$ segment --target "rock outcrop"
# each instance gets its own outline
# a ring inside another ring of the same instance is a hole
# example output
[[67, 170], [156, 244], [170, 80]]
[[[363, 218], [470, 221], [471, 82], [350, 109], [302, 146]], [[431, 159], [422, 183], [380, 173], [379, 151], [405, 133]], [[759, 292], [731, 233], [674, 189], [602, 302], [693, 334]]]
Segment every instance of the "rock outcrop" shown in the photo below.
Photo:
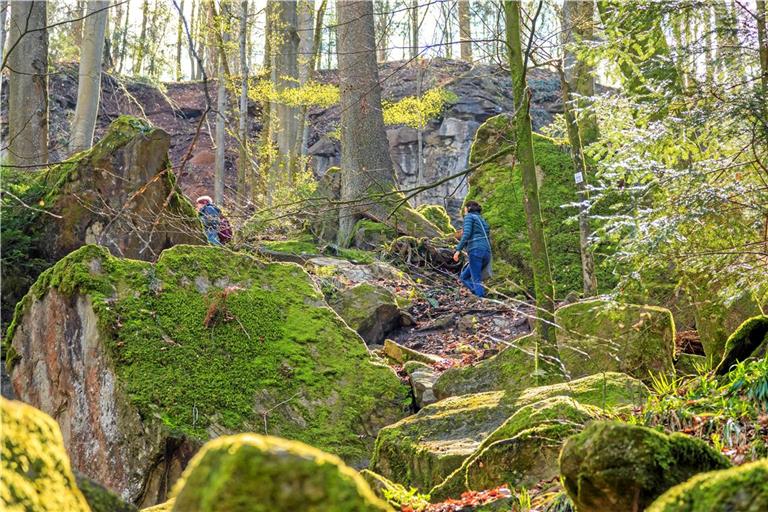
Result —
[[665, 308], [643, 305], [624, 304], [598, 299], [575, 303], [559, 308], [555, 313], [555, 322], [558, 327], [557, 342], [561, 360], [566, 372], [573, 378], [609, 371], [623, 372], [648, 382], [651, 374], [674, 375], [673, 357], [675, 345], [675, 327], [671, 312]]
[[645, 512], [682, 512], [715, 511], [761, 512], [768, 509], [768, 459], [761, 460], [724, 470], [701, 473], [665, 492], [647, 508]]
[[729, 371], [733, 365], [750, 358], [755, 358], [768, 357], [768, 316], [760, 315], [749, 319], [739, 326], [728, 339], [725, 345], [723, 357], [716, 369], [717, 375], [724, 375]]
[[377, 498], [363, 478], [336, 457], [299, 442], [252, 434], [221, 437], [207, 443], [192, 461], [174, 490], [175, 499], [172, 508], [172, 512], [259, 512], [320, 511], [356, 512], [392, 511], [388, 505]]
[[18, 193], [22, 201], [36, 208], [23, 208], [16, 199], [4, 196], [2, 233], [4, 254], [3, 277], [3, 321], [10, 320], [10, 309], [23, 295], [40, 272], [70, 252], [85, 244], [96, 243], [106, 247], [117, 256], [152, 261], [166, 248], [181, 243], [193, 244], [205, 241], [196, 211], [179, 189], [168, 158], [170, 135], [164, 131], [136, 118], [122, 116], [115, 120], [101, 139], [89, 150], [79, 153], [31, 178], [28, 173], [24, 175]]
[[381, 344], [387, 334], [401, 325], [401, 313], [398, 307], [394, 294], [384, 287], [368, 283], [360, 283], [349, 288], [339, 291], [330, 301], [331, 306], [347, 324], [361, 336], [367, 344]]
[[361, 466], [365, 463], [378, 430], [406, 414], [409, 391], [389, 368], [372, 360], [363, 342], [326, 304], [307, 274], [297, 264], [267, 263], [214, 247], [177, 246], [162, 253], [156, 264], [114, 258], [102, 247], [86, 246], [70, 254], [41, 276], [20, 305], [9, 332], [7, 358], [16, 395], [53, 415], [60, 424], [74, 468], [134, 503], [148, 505], [164, 500], [168, 487], [202, 443], [210, 437], [245, 431], [259, 431], [305, 441]]
[[579, 509], [597, 512], [614, 512], [618, 510], [643, 510], [659, 496], [670, 488], [685, 481], [699, 472], [729, 468], [729, 460], [708, 446], [704, 441], [678, 433], [667, 435], [649, 428], [614, 422], [595, 422], [582, 432], [568, 439], [563, 447], [560, 457], [560, 469], [568, 495]]
[[60, 430], [55, 421], [47, 415], [26, 404], [0, 398], [0, 431], [2, 435], [0, 458], [0, 508], [8, 512], [61, 512], [90, 512], [90, 508], [77, 485], [68, 460]]

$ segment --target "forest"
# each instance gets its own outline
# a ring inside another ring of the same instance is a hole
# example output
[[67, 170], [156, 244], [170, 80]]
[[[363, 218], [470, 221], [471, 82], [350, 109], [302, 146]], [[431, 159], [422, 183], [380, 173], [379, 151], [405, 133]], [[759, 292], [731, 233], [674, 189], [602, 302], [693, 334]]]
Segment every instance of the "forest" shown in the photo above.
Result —
[[763, 512], [768, 510], [768, 6], [758, 0], [0, 0], [0, 508], [12, 512], [363, 512]]

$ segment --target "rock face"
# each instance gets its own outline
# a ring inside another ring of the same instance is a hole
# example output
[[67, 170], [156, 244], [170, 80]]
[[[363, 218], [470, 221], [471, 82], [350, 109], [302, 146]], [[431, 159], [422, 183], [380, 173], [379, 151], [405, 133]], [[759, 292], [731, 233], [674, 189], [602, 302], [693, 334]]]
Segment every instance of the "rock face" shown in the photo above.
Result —
[[555, 322], [559, 328], [557, 332], [557, 341], [561, 360], [568, 374], [573, 378], [609, 371], [623, 372], [643, 380], [649, 380], [649, 373], [672, 375], [674, 371], [673, 359], [675, 334], [674, 322], [670, 311], [664, 308], [643, 305], [623, 304], [602, 300], [591, 300], [571, 304], [558, 309], [555, 313]]
[[0, 398], [0, 423], [2, 434], [2, 450], [0, 454], [0, 465], [2, 476], [0, 480], [0, 508], [9, 512], [20, 512], [24, 511], [47, 512], [69, 511], [74, 512], [90, 512], [90, 509], [76, 483], [70, 467], [59, 427], [53, 419], [32, 407], [18, 402], [10, 401]]
[[299, 442], [252, 434], [243, 434], [234, 436], [227, 436], [208, 442], [190, 464], [174, 491], [175, 497], [172, 512], [267, 512], [310, 511], [367, 512], [392, 510], [385, 503], [377, 498], [362, 477], [336, 457]]
[[138, 512], [138, 508], [131, 504], [125, 502], [116, 495], [96, 482], [95, 482], [81, 475], [75, 474], [77, 485], [83, 494], [92, 512]]
[[252, 258], [213, 247], [178, 246], [163, 252], [156, 264], [113, 258], [104, 248], [86, 245], [63, 259], [42, 275], [22, 302], [9, 332], [10, 349], [7, 353], [13, 387], [20, 398], [56, 416], [75, 469], [134, 503], [148, 505], [164, 500], [167, 489], [202, 442], [216, 435], [245, 431], [263, 431], [314, 444], [355, 464], [364, 464], [378, 429], [404, 416], [409, 391], [389, 368], [372, 361], [362, 341], [328, 308], [307, 274], [297, 264], [264, 264]]
[[487, 391], [505, 390], [512, 393], [517, 393], [527, 388], [545, 384], [554, 383], [563, 380], [556, 368], [542, 367], [536, 372], [536, 344], [538, 340], [535, 335], [529, 335], [513, 340], [512, 345], [497, 355], [471, 366], [459, 368], [452, 368], [444, 372], [434, 384], [434, 394], [440, 399], [447, 397]]
[[350, 327], [354, 330], [369, 344], [381, 344], [388, 333], [400, 326], [401, 322], [401, 313], [397, 305], [394, 295], [384, 287], [366, 283], [362, 283], [338, 292], [330, 303], [331, 307], [341, 316]]
[[647, 512], [678, 512], [721, 511], [758, 512], [768, 510], [768, 459], [763, 459], [758, 461], [729, 469], [698, 474], [689, 480], [670, 489], [663, 494], [646, 509]]
[[[52, 167], [29, 183], [22, 196], [26, 204], [43, 205], [47, 215], [35, 209], [18, 208], [18, 204], [3, 200], [3, 235], [4, 255], [16, 255], [17, 260], [4, 261], [3, 303], [12, 306], [21, 298], [41, 270], [84, 244], [97, 243], [106, 247], [116, 256], [153, 261], [163, 249], [181, 243], [201, 243], [205, 240], [196, 211], [177, 186], [168, 158], [169, 134], [136, 118], [124, 116], [115, 120], [103, 137], [94, 147]], [[4, 306], [4, 321], [10, 320], [10, 311]]]
[[611, 512], [619, 510], [644, 510], [651, 502], [668, 489], [703, 471], [728, 468], [730, 464], [726, 458], [702, 441], [679, 433], [666, 435], [649, 428], [613, 422], [597, 422], [589, 426], [582, 432], [567, 440], [560, 455], [560, 469], [568, 495], [579, 509], [597, 512]]
[[752, 357], [757, 358], [766, 357], [768, 354], [768, 316], [762, 315], [747, 319], [728, 339], [725, 345], [723, 357], [715, 372], [719, 375], [723, 375], [729, 371], [734, 364]]

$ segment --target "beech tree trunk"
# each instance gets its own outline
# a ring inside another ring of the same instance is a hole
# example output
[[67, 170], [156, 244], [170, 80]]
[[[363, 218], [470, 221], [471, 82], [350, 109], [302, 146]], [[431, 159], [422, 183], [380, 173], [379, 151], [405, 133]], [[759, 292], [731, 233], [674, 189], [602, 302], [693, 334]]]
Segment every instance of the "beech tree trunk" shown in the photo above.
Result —
[[532, 140], [532, 130], [530, 114], [530, 91], [527, 86], [524, 59], [521, 41], [520, 1], [506, 0], [504, 5], [506, 17], [506, 39], [516, 113], [517, 145], [517, 162], [521, 173], [525, 214], [530, 245], [537, 311], [537, 330], [543, 342], [539, 351], [545, 356], [557, 357], [557, 349], [554, 325], [554, 288], [540, 208], [535, 159]]
[[92, 146], [100, 99], [102, 66], [105, 40], [105, 33], [108, 15], [109, 0], [90, 0], [87, 4], [87, 10], [88, 16], [85, 20], [78, 76], [78, 91], [76, 107], [70, 130], [69, 152], [72, 153], [88, 149]]
[[460, 34], [460, 58], [464, 61], [471, 62], [473, 58], [472, 54], [471, 31], [470, 0], [458, 0], [459, 36]]
[[[226, 136], [227, 94], [226, 84], [227, 78], [227, 69], [225, 49], [229, 39], [229, 33], [222, 28], [221, 19], [229, 19], [228, 3], [222, 2], [221, 7], [221, 16], [216, 28], [220, 42], [218, 54], [217, 79], [217, 108], [215, 138], [216, 145], [215, 160], [214, 195], [214, 202], [222, 206], [224, 199], [224, 176], [225, 170]], [[214, 7], [212, 3], [212, 11], [215, 15]]]
[[176, 53], [175, 70], [176, 81], [182, 81], [182, 68], [181, 64], [182, 60], [183, 34], [183, 22], [184, 0], [180, 0], [177, 27]]
[[241, 5], [239, 35], [239, 39], [240, 61], [242, 80], [240, 100], [239, 125], [239, 146], [240, 150], [239, 154], [238, 177], [238, 194], [243, 198], [247, 196], [247, 181], [250, 174], [250, 159], [248, 147], [248, 88], [249, 70], [247, 56], [248, 9], [248, 0], [242, 0]]
[[388, 54], [388, 43], [392, 31], [391, 26], [392, 19], [390, 0], [378, 0], [374, 2], [375, 14], [375, 28], [377, 47], [377, 60], [380, 62], [386, 62]]
[[144, 0], [142, 7], [142, 22], [140, 36], [136, 48], [134, 59], [133, 74], [138, 75], [142, 72], [143, 62], [145, 56], [147, 45], [146, 39], [147, 35], [147, 24], [150, 16], [149, 13], [149, 0]]
[[121, 35], [121, 40], [120, 44], [119, 57], [118, 74], [122, 73], [126, 55], [127, 51], [127, 39], [130, 16], [130, 2], [126, 2], [126, 9], [123, 27]]
[[[4, 61], [5, 55], [5, 46], [7, 30], [6, 27], [7, 16], [9, 8], [8, 0], [0, 0], [0, 61]], [[2, 81], [0, 78], [0, 97], [2, 94]]]
[[759, 54], [761, 77], [764, 99], [768, 98], [768, 13], [765, 0], [756, 0], [756, 16], [758, 36]]
[[12, 1], [6, 60], [8, 68], [8, 138], [3, 145], [6, 149], [7, 163], [11, 165], [45, 165], [48, 161], [48, 80], [47, 75], [48, 51], [47, 12], [47, 1]]
[[419, 56], [419, 0], [411, 0], [410, 17], [410, 56], [412, 60]]

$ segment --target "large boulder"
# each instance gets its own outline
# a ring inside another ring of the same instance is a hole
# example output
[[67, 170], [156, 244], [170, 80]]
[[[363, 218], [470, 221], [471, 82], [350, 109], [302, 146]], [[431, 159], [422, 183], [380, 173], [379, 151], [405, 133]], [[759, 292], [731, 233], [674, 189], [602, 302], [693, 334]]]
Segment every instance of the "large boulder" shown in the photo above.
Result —
[[[483, 215], [491, 226], [494, 261], [494, 281], [497, 286], [518, 294], [521, 287], [533, 293], [533, 273], [531, 265], [531, 254], [526, 225], [521, 177], [513, 151], [501, 157], [488, 161], [494, 154], [505, 149], [514, 149], [516, 142], [516, 127], [514, 117], [509, 114], [501, 114], [486, 120], [476, 132], [470, 155], [470, 164], [483, 164], [470, 175], [467, 199], [479, 201], [483, 208]], [[542, 217], [547, 220], [544, 227], [551, 263], [556, 296], [564, 297], [568, 292], [583, 290], [580, 254], [575, 248], [579, 247], [579, 232], [577, 223], [569, 221], [578, 211], [572, 206], [579, 201], [577, 188], [573, 185], [574, 168], [568, 148], [545, 136], [534, 134], [533, 141]], [[600, 286], [607, 290], [615, 284], [615, 278], [604, 265], [601, 257], [597, 256], [596, 269]], [[603, 212], [604, 205], [596, 205], [596, 213]], [[607, 248], [602, 248], [598, 253], [605, 254]]]
[[452, 225], [450, 217], [444, 207], [440, 205], [430, 204], [425, 204], [417, 207], [417, 211], [431, 222], [443, 233], [447, 234], [455, 232], [455, 230]]
[[361, 283], [337, 292], [329, 302], [331, 306], [348, 325], [359, 334], [369, 344], [381, 344], [387, 334], [401, 325], [401, 314], [394, 294], [385, 287], [367, 283]]
[[242, 434], [222, 437], [207, 443], [192, 461], [174, 490], [175, 498], [172, 512], [280, 512], [307, 511], [370, 512], [391, 510], [386, 503], [378, 499], [360, 475], [336, 457], [299, 442], [253, 434]]
[[0, 480], [0, 508], [7, 512], [90, 512], [87, 502], [76, 484], [64, 446], [61, 432], [57, 424], [51, 417], [28, 405], [19, 402], [9, 401], [0, 397], [0, 422], [2, 437], [0, 456], [0, 465], [2, 476]]
[[647, 512], [700, 512], [719, 511], [762, 512], [768, 509], [768, 459], [762, 459], [755, 462], [728, 469], [698, 474], [687, 481], [670, 489], [663, 494], [646, 509]]
[[463, 464], [430, 492], [431, 497], [439, 499], [455, 498], [467, 490], [480, 490], [498, 486], [507, 483], [513, 485], [531, 485], [541, 480], [550, 479], [558, 474], [558, 457], [562, 443], [567, 437], [578, 432], [589, 421], [607, 416], [620, 410], [644, 403], [649, 391], [642, 382], [624, 374], [607, 372], [601, 375], [595, 375], [569, 382], [533, 388], [524, 391], [514, 400], [515, 412], [480, 444], [476, 450], [464, 460]]
[[531, 387], [563, 381], [563, 377], [556, 367], [545, 364], [540, 357], [537, 364], [536, 349], [539, 338], [533, 334], [514, 340], [511, 345], [498, 354], [471, 366], [451, 368], [444, 372], [436, 381], [433, 388], [436, 397], [440, 399], [451, 396], [490, 391], [504, 390], [514, 394]]
[[568, 439], [564, 445], [560, 457], [560, 469], [566, 491], [578, 509], [599, 512], [614, 512], [618, 510], [644, 510], [651, 502], [668, 489], [703, 471], [726, 468], [730, 466], [728, 459], [708, 446], [704, 441], [678, 433], [667, 435], [649, 428], [615, 422], [594, 422], [580, 433]]
[[363, 342], [325, 303], [309, 276], [296, 264], [263, 263], [251, 257], [212, 247], [178, 246], [163, 252], [156, 264], [114, 258], [102, 247], [84, 246], [44, 273], [20, 304], [6, 340], [11, 342], [7, 355], [14, 390], [21, 399], [55, 415], [62, 426], [64, 441], [76, 469], [134, 503], [148, 505], [165, 499], [167, 484], [175, 479], [199, 446], [210, 437], [245, 431], [259, 431], [308, 442], [358, 465], [365, 465], [378, 429], [403, 417], [409, 405], [408, 389], [387, 366], [372, 360]]
[[496, 429], [514, 410], [511, 403], [505, 402], [505, 392], [491, 392], [447, 398], [423, 408], [416, 414], [384, 428], [379, 432], [370, 468], [385, 477], [408, 487], [413, 486], [425, 491], [444, 480], [449, 474], [459, 467], [464, 459], [475, 451], [484, 438]]
[[138, 508], [134, 505], [126, 502], [121, 499], [116, 495], [98, 483], [90, 479], [79, 474], [75, 474], [76, 482], [78, 487], [83, 494], [92, 512], [137, 512]]
[[759, 358], [768, 356], [768, 316], [764, 315], [760, 315], [749, 319], [739, 326], [728, 339], [725, 345], [723, 357], [716, 370], [717, 375], [722, 375], [728, 372], [734, 364], [750, 358]]
[[672, 315], [668, 309], [652, 306], [616, 303], [608, 300], [597, 299], [570, 304], [560, 308], [555, 313], [555, 322], [558, 326], [557, 341], [561, 360], [567, 373], [573, 378], [609, 371], [623, 372], [648, 382], [651, 374], [674, 374], [675, 327]]
[[137, 118], [122, 116], [113, 121], [106, 133], [91, 149], [77, 154], [39, 174], [24, 173], [17, 184], [15, 177], [4, 172], [3, 178], [10, 190], [33, 209], [21, 207], [17, 199], [4, 195], [2, 204], [3, 274], [3, 321], [9, 321], [14, 304], [21, 298], [40, 272], [70, 252], [85, 244], [95, 243], [108, 247], [113, 254], [134, 259], [155, 260], [162, 250], [176, 244], [205, 243], [205, 238], [194, 206], [181, 194], [168, 158], [170, 134]]

